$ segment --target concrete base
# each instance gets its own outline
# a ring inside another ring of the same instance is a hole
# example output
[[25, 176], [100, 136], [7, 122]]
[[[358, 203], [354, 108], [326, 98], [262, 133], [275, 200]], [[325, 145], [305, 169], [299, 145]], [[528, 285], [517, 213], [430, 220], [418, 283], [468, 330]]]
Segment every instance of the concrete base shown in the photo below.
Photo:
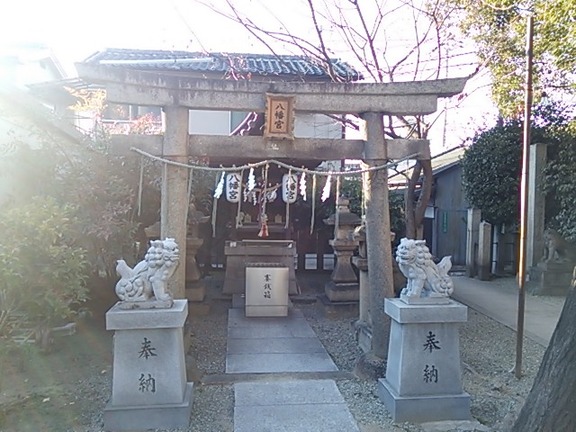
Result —
[[399, 396], [393, 389], [385, 379], [379, 379], [378, 390], [379, 397], [385, 404], [391, 415], [394, 422], [403, 422], [407, 421], [421, 423], [433, 421], [452, 420], [470, 420], [470, 395], [464, 392], [459, 394], [434, 396]]
[[536, 282], [530, 290], [531, 294], [540, 295], [565, 296], [568, 294], [572, 279], [573, 269], [574, 267], [572, 263], [558, 263], [550, 262], [548, 263], [540, 263], [530, 269], [530, 280]]
[[325, 284], [325, 293], [328, 298], [331, 302], [342, 302], [359, 301], [359, 283], [337, 283], [330, 281]]
[[194, 383], [187, 383], [183, 402], [180, 404], [173, 404], [142, 406], [114, 406], [109, 402], [104, 409], [104, 429], [108, 431], [133, 430], [164, 429], [168, 429], [186, 427], [189, 425], [193, 399]]

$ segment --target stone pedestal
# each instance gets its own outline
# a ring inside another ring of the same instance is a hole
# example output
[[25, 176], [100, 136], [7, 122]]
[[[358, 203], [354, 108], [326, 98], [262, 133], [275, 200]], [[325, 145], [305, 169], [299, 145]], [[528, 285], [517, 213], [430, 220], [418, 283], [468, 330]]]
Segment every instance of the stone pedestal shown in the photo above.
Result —
[[335, 239], [328, 241], [334, 251], [336, 258], [335, 266], [331, 275], [331, 280], [325, 286], [325, 293], [329, 300], [333, 302], [346, 302], [359, 300], [359, 284], [351, 263], [351, 259], [354, 252], [358, 246], [358, 242], [351, 240], [346, 240]]
[[532, 285], [531, 292], [533, 294], [540, 295], [565, 296], [568, 294], [571, 284], [574, 266], [572, 262], [559, 262], [552, 261], [548, 262], [541, 262], [536, 266], [530, 268], [530, 280], [536, 283]]
[[470, 396], [462, 390], [459, 344], [458, 324], [467, 320], [467, 307], [452, 300], [447, 304], [407, 304], [399, 299], [385, 299], [385, 313], [392, 318], [386, 377], [379, 380], [379, 396], [390, 412], [395, 422], [423, 422], [447, 420], [470, 420]]
[[481, 211], [478, 209], [468, 209], [467, 214], [467, 232], [466, 255], [466, 276], [472, 278], [476, 276], [478, 267], [478, 253], [479, 231], [479, 225], [481, 221]]
[[479, 226], [479, 235], [477, 263], [478, 277], [481, 280], [490, 280], [492, 275], [491, 272], [491, 249], [492, 243], [491, 239], [492, 235], [492, 225], [487, 222], [482, 221]]
[[112, 396], [104, 411], [104, 424], [106, 430], [131, 430], [188, 427], [193, 397], [193, 383], [187, 383], [183, 341], [183, 327], [188, 313], [187, 300], [174, 300], [174, 305], [168, 309], [138, 309], [128, 310], [122, 309], [119, 302], [106, 313], [106, 329], [114, 331], [114, 348]]

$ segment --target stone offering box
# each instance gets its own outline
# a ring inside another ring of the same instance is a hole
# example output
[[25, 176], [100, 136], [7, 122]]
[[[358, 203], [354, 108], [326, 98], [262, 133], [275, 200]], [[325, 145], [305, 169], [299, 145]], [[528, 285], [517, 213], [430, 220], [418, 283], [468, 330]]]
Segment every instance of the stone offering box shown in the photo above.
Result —
[[280, 265], [274, 266], [268, 263], [246, 263], [246, 284], [245, 307], [245, 315], [248, 317], [270, 317], [277, 316], [286, 317], [288, 314], [288, 289], [289, 269]]
[[243, 240], [241, 241], [227, 241], [225, 246], [226, 264], [226, 270], [223, 291], [224, 294], [246, 294], [246, 288], [245, 282], [246, 274], [246, 267], [247, 263], [271, 264], [271, 266], [276, 266], [280, 265], [288, 269], [288, 286], [289, 294], [299, 294], [295, 271], [296, 245], [294, 241], [288, 240]]
[[104, 411], [105, 430], [131, 430], [186, 427], [189, 425], [193, 396], [193, 383], [186, 383], [186, 374], [183, 338], [183, 328], [188, 312], [187, 300], [174, 300], [174, 305], [168, 309], [136, 309], [128, 310], [121, 308], [121, 301], [112, 307], [106, 314], [106, 329], [114, 331], [114, 348], [112, 396]]
[[470, 396], [462, 390], [458, 327], [460, 322], [467, 322], [467, 307], [447, 298], [447, 304], [408, 304], [400, 299], [385, 299], [385, 312], [392, 318], [386, 377], [379, 380], [379, 396], [386, 406], [395, 422], [409, 421], [417, 423], [446, 420], [470, 420]]

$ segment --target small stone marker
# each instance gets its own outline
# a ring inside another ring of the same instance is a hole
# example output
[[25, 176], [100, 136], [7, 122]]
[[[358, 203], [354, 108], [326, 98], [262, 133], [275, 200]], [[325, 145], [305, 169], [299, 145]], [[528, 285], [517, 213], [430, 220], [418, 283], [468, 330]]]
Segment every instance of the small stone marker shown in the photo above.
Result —
[[178, 264], [178, 248], [173, 239], [152, 242], [145, 260], [132, 269], [122, 266], [122, 279], [118, 282], [116, 290], [122, 293], [133, 292], [132, 296], [120, 296], [121, 300], [106, 313], [106, 329], [114, 331], [114, 348], [112, 396], [104, 411], [105, 430], [130, 430], [187, 427], [189, 423], [193, 396], [193, 383], [187, 383], [184, 352], [183, 328], [188, 312], [188, 300], [174, 300], [166, 287], [168, 279]]
[[449, 259], [438, 265], [434, 264], [428, 250], [423, 241], [402, 239], [396, 256], [401, 270], [407, 278], [407, 287], [402, 291], [400, 299], [385, 299], [385, 313], [392, 318], [386, 377], [379, 380], [379, 396], [386, 406], [395, 422], [424, 422], [444, 420], [468, 420], [470, 416], [470, 396], [462, 390], [460, 362], [458, 323], [467, 321], [467, 307], [449, 299], [454, 287], [447, 273], [450, 267]]

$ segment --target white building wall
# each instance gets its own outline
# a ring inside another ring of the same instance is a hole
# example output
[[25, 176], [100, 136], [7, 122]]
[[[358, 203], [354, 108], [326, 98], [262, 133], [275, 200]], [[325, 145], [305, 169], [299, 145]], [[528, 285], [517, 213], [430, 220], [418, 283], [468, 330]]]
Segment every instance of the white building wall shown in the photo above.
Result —
[[[301, 114], [296, 114], [294, 132], [295, 136], [301, 138], [333, 138], [337, 139], [342, 137], [342, 126], [335, 120], [325, 115], [319, 114]], [[227, 111], [209, 111], [191, 110], [189, 117], [189, 134], [195, 134], [218, 135], [228, 135], [231, 131], [231, 113]]]
[[189, 110], [189, 134], [226, 135], [230, 134], [231, 113], [227, 111], [211, 111]]

